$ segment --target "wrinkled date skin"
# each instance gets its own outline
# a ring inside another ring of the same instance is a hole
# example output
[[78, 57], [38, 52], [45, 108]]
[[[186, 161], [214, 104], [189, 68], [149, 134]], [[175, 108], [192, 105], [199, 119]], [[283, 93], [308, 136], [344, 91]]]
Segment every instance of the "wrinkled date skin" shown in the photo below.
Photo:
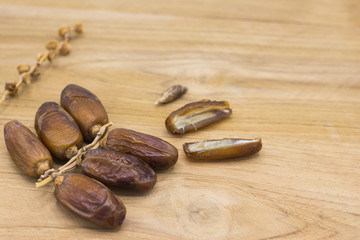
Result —
[[55, 188], [54, 194], [56, 198], [60, 203], [73, 212], [87, 220], [101, 227], [112, 229], [119, 227], [124, 221], [126, 213], [126, 209], [123, 203], [108, 189], [103, 185], [97, 181], [81, 174], [72, 173], [66, 176], [65, 177], [60, 185]]
[[27, 175], [35, 177], [39, 177], [46, 170], [52, 167], [53, 161], [49, 151], [47, 149], [36, 136], [26, 127], [19, 122], [15, 120], [9, 122], [4, 125], [4, 136], [6, 145], [9, 153], [11, 157], [17, 166]]
[[230, 115], [232, 111], [227, 101], [219, 101], [201, 100], [203, 101], [194, 102], [190, 103], [171, 113], [166, 120], [165, 123], [166, 128], [172, 133], [178, 134], [182, 134], [186, 132], [199, 130], [198, 129], [227, 117]]
[[156, 182], [156, 173], [145, 163], [133, 156], [115, 151], [103, 149], [95, 149], [88, 151], [85, 155], [81, 165], [83, 172], [88, 176], [94, 178], [107, 185], [132, 189], [143, 191], [149, 190], [153, 188]]
[[262, 147], [262, 142], [260, 138], [251, 139], [229, 138], [214, 140], [210, 140], [198, 142], [186, 143], [183, 146], [184, 151], [189, 158], [197, 160], [216, 160], [232, 158], [248, 156], [256, 153], [260, 151]]
[[83, 139], [82, 135], [78, 126], [72, 117], [61, 107], [57, 103], [53, 102], [47, 102], [41, 105], [36, 114], [35, 121], [35, 128], [39, 137], [44, 144], [49, 150], [54, 157], [61, 160], [65, 160], [72, 157], [67, 152], [70, 148], [75, 147], [80, 148], [83, 143]]
[[98, 98], [94, 94], [87, 90], [77, 85], [71, 84], [64, 88], [61, 94], [61, 106], [72, 116], [79, 126], [83, 135], [85, 141], [88, 142], [92, 141], [96, 136], [96, 134], [100, 127], [108, 122], [108, 117], [106, 112], [102, 104]]
[[141, 160], [147, 163], [152, 169], [157, 170], [165, 170], [169, 168], [174, 165], [177, 161], [178, 157], [178, 150], [174, 146], [167, 142], [159, 138], [146, 134], [127, 129], [117, 128], [110, 131], [106, 139], [105, 144], [103, 141], [102, 145], [104, 148], [117, 151], [135, 156]]

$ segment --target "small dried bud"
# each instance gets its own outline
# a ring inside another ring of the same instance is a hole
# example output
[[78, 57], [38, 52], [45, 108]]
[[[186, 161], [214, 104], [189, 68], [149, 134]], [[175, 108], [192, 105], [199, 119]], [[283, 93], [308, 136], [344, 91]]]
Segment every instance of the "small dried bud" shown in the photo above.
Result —
[[6, 82], [5, 85], [5, 90], [9, 91], [11, 93], [15, 93], [16, 87], [16, 82]]
[[36, 57], [36, 59], [38, 62], [43, 58], [44, 54], [43, 53], [39, 53]]
[[29, 75], [33, 78], [35, 78], [39, 77], [40, 73], [39, 69], [36, 67], [32, 73]]
[[74, 29], [77, 34], [82, 34], [83, 32], [83, 24], [80, 22], [79, 22], [74, 25]]
[[55, 50], [57, 48], [58, 42], [55, 40], [53, 40], [49, 42], [46, 44], [46, 49], [49, 50]]
[[70, 34], [70, 27], [68, 26], [63, 26], [59, 28], [58, 33], [60, 37], [65, 38], [67, 34], [68, 37]]
[[68, 55], [70, 52], [70, 44], [66, 42], [62, 42], [60, 46], [59, 53], [62, 55]]
[[28, 65], [19, 65], [17, 68], [19, 74], [21, 75], [22, 73], [27, 72], [30, 70], [30, 66]]
[[25, 84], [29, 84], [30, 82], [30, 78], [28, 73], [23, 73], [21, 76], [22, 82]]
[[49, 61], [51, 63], [55, 56], [56, 52], [54, 50], [50, 50], [48, 55], [47, 58]]

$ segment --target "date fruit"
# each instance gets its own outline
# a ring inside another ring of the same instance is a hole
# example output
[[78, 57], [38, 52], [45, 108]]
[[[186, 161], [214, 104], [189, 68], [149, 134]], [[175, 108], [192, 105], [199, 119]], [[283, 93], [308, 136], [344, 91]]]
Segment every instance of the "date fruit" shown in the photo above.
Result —
[[215, 160], [231, 158], [242, 157], [251, 155], [256, 153], [260, 151], [262, 147], [262, 142], [260, 138], [250, 139], [226, 138], [225, 139], [213, 140], [202, 141], [198, 142], [186, 143], [183, 146], [184, 151], [189, 158], [197, 160]]
[[52, 155], [58, 159], [63, 160], [69, 159], [76, 154], [78, 149], [82, 146], [83, 142], [83, 138], [78, 126], [72, 117], [61, 107], [57, 103], [53, 102], [46, 102], [40, 106], [36, 114], [35, 121], [35, 128], [39, 137], [41, 140], [51, 153]]
[[122, 128], [118, 128], [110, 131], [107, 137], [103, 139], [101, 144], [104, 148], [117, 151], [135, 156], [146, 163], [155, 170], [164, 170], [169, 168], [174, 165], [177, 161], [178, 157], [178, 150], [174, 146], [167, 142], [157, 137], [142, 133], [127, 129]]
[[83, 172], [88, 176], [94, 178], [107, 185], [132, 189], [143, 191], [149, 190], [153, 188], [156, 182], [156, 173], [148, 165], [134, 156], [111, 150], [101, 149], [96, 149], [88, 151], [84, 156], [84, 159], [81, 164]]
[[120, 226], [124, 221], [126, 213], [126, 209], [123, 203], [107, 188], [99, 182], [82, 174], [72, 173], [64, 177], [59, 175], [54, 182], [56, 187], [54, 194], [56, 199], [64, 206], [73, 212], [87, 220], [99, 226], [112, 229]]
[[17, 166], [26, 174], [30, 176], [38, 177], [43, 174], [45, 170], [52, 168], [53, 162], [52, 158], [49, 151], [47, 149], [41, 142], [36, 135], [32, 133], [29, 129], [16, 120], [14, 120], [9, 122], [4, 125], [4, 136], [6, 145], [9, 153], [11, 157]]
[[203, 101], [194, 102], [190, 103], [171, 113], [168, 117], [165, 122], [166, 127], [170, 132], [178, 134], [182, 134], [189, 131], [193, 131], [212, 123], [224, 118], [228, 117], [232, 112], [227, 101], [219, 101], [201, 100]]
[[86, 89], [74, 84], [70, 84], [64, 88], [61, 94], [61, 105], [73, 118], [77, 123], [81, 131], [86, 142], [91, 142], [95, 138], [97, 133], [102, 125], [108, 123], [108, 117], [106, 112], [102, 104], [98, 98], [92, 93]]

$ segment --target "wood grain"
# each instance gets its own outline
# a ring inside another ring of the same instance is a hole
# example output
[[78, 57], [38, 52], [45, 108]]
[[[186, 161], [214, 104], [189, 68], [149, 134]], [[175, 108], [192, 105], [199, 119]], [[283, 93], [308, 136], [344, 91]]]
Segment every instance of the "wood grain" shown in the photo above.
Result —
[[[22, 88], [19, 94], [0, 107], [0, 125], [15, 118], [32, 129], [37, 108], [45, 101], [59, 101], [61, 91], [68, 83], [75, 83], [87, 88], [99, 97], [116, 127], [124, 127], [158, 136], [174, 144], [179, 150], [179, 160], [173, 169], [160, 173], [155, 188], [146, 195], [112, 189], [128, 208], [127, 218], [119, 231], [104, 231], [81, 219], [59, 205], [53, 196], [53, 185], [35, 190], [33, 179], [22, 174], [10, 159], [3, 141], [3, 129], [0, 136], [0, 239], [257, 239], [340, 239], [359, 239], [360, 233], [360, 79], [360, 33], [359, 0], [217, 0], [171, 1], [167, 0], [77, 1], [25, 1], [1, 0], [0, 5], [0, 84], [17, 80], [16, 66], [20, 64], [33, 64], [36, 54], [44, 51], [45, 43], [55, 38], [58, 26], [83, 21], [86, 34], [71, 42], [72, 51], [69, 56], [56, 58], [53, 64], [42, 67], [40, 79]], [[230, 118], [193, 133], [178, 137], [167, 132], [163, 122], [169, 113], [187, 103], [207, 98], [215, 100], [228, 100], [233, 110]], [[262, 137], [263, 150], [253, 157], [206, 163], [190, 161], [182, 151], [182, 143], [224, 137]], [[153, 104], [162, 91], [175, 84], [185, 84], [189, 90], [179, 101], [158, 107]]]

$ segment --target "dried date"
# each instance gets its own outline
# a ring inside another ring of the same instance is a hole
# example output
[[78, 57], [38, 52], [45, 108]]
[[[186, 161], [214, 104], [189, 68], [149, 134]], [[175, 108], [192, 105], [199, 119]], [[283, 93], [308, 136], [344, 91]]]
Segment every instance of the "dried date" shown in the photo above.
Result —
[[4, 136], [6, 145], [9, 153], [12, 159], [19, 168], [26, 174], [30, 176], [38, 177], [43, 174], [44, 171], [51, 168], [53, 164], [53, 161], [49, 151], [47, 149], [41, 142], [36, 135], [32, 133], [29, 129], [19, 122], [15, 120], [9, 122], [5, 124], [4, 129]]
[[70, 84], [64, 88], [61, 94], [61, 105], [73, 118], [77, 123], [81, 131], [85, 141], [88, 142], [92, 141], [95, 137], [101, 126], [108, 123], [108, 117], [106, 112], [102, 104], [98, 98], [92, 93], [86, 89], [74, 84]]
[[219, 101], [201, 100], [203, 101], [194, 102], [190, 103], [171, 113], [168, 117], [165, 122], [166, 127], [170, 132], [178, 134], [182, 134], [189, 131], [193, 131], [229, 116], [232, 112], [227, 101]]
[[35, 128], [39, 137], [41, 140], [51, 153], [52, 155], [58, 159], [63, 160], [69, 159], [76, 154], [78, 149], [82, 146], [83, 142], [83, 138], [79, 128], [77, 124], [71, 116], [60, 106], [54, 102], [46, 102], [40, 106], [36, 114], [35, 121]]
[[167, 142], [161, 139], [154, 136], [143, 133], [138, 132], [131, 130], [122, 128], [118, 128], [110, 131], [107, 137], [100, 143], [104, 148], [121, 152], [135, 156], [146, 163], [155, 170], [164, 170], [169, 168], [174, 165], [177, 161], [178, 157], [178, 151], [174, 146]]
[[81, 174], [72, 173], [64, 177], [59, 175], [54, 182], [56, 187], [54, 193], [56, 199], [64, 206], [73, 212], [87, 220], [101, 227], [113, 229], [119, 227], [124, 221], [126, 213], [126, 209], [123, 203], [107, 188], [102, 184], [95, 180]]
[[186, 143], [183, 146], [184, 151], [188, 157], [197, 160], [215, 160], [231, 158], [242, 157], [251, 155], [256, 153], [260, 151], [262, 147], [262, 142], [260, 138], [250, 139], [224, 138], [226, 139], [212, 140], [202, 141], [198, 142]]
[[94, 178], [107, 185], [132, 189], [143, 191], [149, 190], [153, 188], [156, 182], [156, 173], [148, 165], [134, 156], [111, 150], [101, 149], [96, 149], [88, 151], [84, 156], [84, 159], [81, 164], [83, 172], [88, 176]]

